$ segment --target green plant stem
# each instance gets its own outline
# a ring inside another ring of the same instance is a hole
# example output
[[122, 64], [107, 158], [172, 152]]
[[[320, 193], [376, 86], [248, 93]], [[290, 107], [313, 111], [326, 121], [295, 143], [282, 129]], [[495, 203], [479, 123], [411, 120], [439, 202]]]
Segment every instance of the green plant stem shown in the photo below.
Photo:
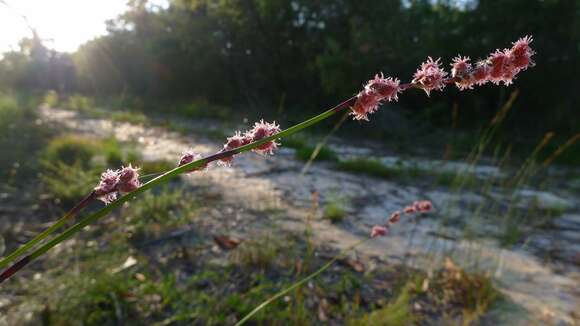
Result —
[[339, 259], [343, 257], [346, 253], [373, 238], [365, 238], [346, 248], [345, 248], [319, 269], [301, 280], [295, 283], [289, 287], [279, 292], [262, 303], [255, 308], [243, 318], [234, 325], [237, 326], [241, 326], [257, 313], [271, 303], [282, 297], [291, 291], [301, 286], [307, 282], [314, 278], [326, 270]]
[[9, 255], [3, 258], [0, 262], [0, 268], [6, 267], [9, 263], [17, 258], [23, 254], [35, 245], [63, 226], [69, 219], [73, 217], [95, 197], [93, 192], [86, 197], [82, 200], [79, 203], [63, 216], [48, 228], [42, 232], [37, 235], [26, 243], [18, 248]]
[[[59, 243], [67, 239], [84, 228], [123, 204], [133, 197], [169, 180], [183, 173], [189, 172], [195, 169], [214, 161], [241, 153], [249, 151], [267, 142], [289, 136], [324, 120], [331, 116], [348, 108], [354, 104], [356, 97], [351, 98], [320, 114], [273, 135], [229, 151], [220, 152], [202, 159], [194, 161], [171, 170], [151, 180], [132, 192], [125, 195], [94, 213], [87, 216], [73, 226], [69, 228], [11, 266], [0, 275], [0, 283], [14, 274], [33, 260], [44, 254]], [[17, 250], [1, 261], [6, 264], [19, 256], [25, 251], [57, 229], [69, 218], [65, 215], [52, 226], [34, 239], [23, 246], [25, 249]]]

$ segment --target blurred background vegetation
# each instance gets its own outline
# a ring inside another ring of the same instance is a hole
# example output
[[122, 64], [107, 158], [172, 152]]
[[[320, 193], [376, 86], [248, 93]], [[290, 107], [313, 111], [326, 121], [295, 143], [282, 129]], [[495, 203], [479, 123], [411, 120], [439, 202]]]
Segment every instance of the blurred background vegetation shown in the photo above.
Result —
[[[364, 135], [384, 139], [401, 138], [400, 131], [415, 133], [414, 141], [424, 140], [428, 146], [449, 143], [448, 132], [439, 135], [438, 131], [456, 129], [456, 143], [469, 142], [477, 138], [472, 131], [483, 126], [514, 89], [522, 90], [506, 121], [505, 131], [498, 135], [527, 150], [547, 131], [557, 131], [556, 139], [569, 139], [580, 127], [577, 111], [579, 99], [574, 92], [580, 85], [576, 75], [580, 68], [580, 2], [573, 0], [429, 0], [381, 1], [341, 0], [171, 0], [164, 6], [154, 5], [145, 0], [131, 0], [125, 13], [107, 23], [108, 34], [87, 42], [74, 53], [59, 53], [48, 49], [37, 34], [22, 41], [20, 50], [4, 53], [0, 62], [0, 88], [34, 92], [54, 90], [62, 97], [76, 94], [113, 99], [116, 106], [153, 110], [161, 113], [173, 104], [200, 101], [226, 107], [230, 110], [207, 109], [209, 115], [226, 116], [236, 113], [294, 122], [332, 105], [356, 92], [364, 82], [378, 72], [409, 81], [416, 68], [427, 56], [442, 57], [446, 65], [459, 52], [474, 59], [483, 58], [493, 49], [507, 47], [520, 36], [534, 35], [533, 47], [538, 50], [534, 72], [522, 74], [510, 88], [489, 86], [459, 95], [456, 89], [426, 97], [422, 92], [407, 92], [390, 112], [373, 118], [372, 131]], [[186, 103], [178, 111], [187, 111]], [[347, 128], [354, 133], [361, 128]]]

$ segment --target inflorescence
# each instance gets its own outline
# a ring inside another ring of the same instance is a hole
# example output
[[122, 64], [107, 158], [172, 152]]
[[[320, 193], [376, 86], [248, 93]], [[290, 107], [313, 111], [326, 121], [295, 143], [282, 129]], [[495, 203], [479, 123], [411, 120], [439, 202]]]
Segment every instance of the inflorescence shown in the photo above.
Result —
[[426, 200], [421, 201], [416, 201], [412, 204], [406, 207], [401, 211], [397, 211], [393, 212], [385, 223], [380, 225], [376, 225], [372, 227], [370, 235], [373, 238], [381, 236], [386, 236], [388, 233], [391, 225], [396, 224], [400, 219], [402, 215], [411, 215], [417, 213], [426, 213], [431, 211], [433, 207], [431, 202]]
[[140, 187], [138, 168], [134, 168], [130, 165], [117, 170], [108, 170], [102, 173], [99, 184], [94, 189], [95, 196], [106, 204], [110, 203], [116, 199], [119, 194], [128, 193], [135, 190]]
[[398, 100], [397, 94], [409, 88], [418, 88], [424, 90], [428, 96], [433, 91], [442, 91], [447, 84], [453, 83], [461, 90], [473, 89], [475, 85], [481, 86], [489, 82], [496, 84], [510, 85], [518, 73], [534, 65], [531, 57], [536, 53], [530, 48], [530, 44], [533, 40], [531, 36], [526, 36], [513, 43], [512, 48], [494, 51], [485, 59], [472, 64], [469, 57], [459, 55], [451, 62], [451, 77], [447, 78], [448, 74], [442, 67], [440, 58], [434, 60], [430, 57], [423, 63], [414, 75], [410, 84], [400, 84], [398, 79], [390, 77], [385, 78], [382, 73], [373, 79], [368, 81], [363, 90], [359, 92], [351, 113], [356, 120], [368, 120], [368, 115], [377, 111], [379, 105], [386, 101]]
[[[377, 111], [380, 105], [384, 103], [398, 100], [398, 94], [409, 88], [416, 88], [424, 90], [428, 96], [433, 91], [441, 91], [449, 84], [455, 84], [459, 90], [468, 90], [485, 84], [489, 82], [496, 84], [510, 85], [518, 73], [534, 65], [531, 57], [536, 53], [530, 48], [530, 44], [533, 40], [531, 36], [526, 36], [513, 43], [512, 48], [492, 52], [487, 58], [472, 64], [469, 57], [459, 55], [452, 60], [450, 74], [443, 69], [440, 58], [434, 60], [431, 56], [422, 64], [413, 76], [411, 83], [401, 84], [399, 79], [392, 77], [385, 77], [382, 72], [366, 83], [361, 91], [348, 103], [354, 120], [369, 120], [368, 115]], [[140, 187], [137, 170], [129, 166], [116, 171], [108, 170], [102, 174], [100, 183], [95, 189], [95, 196], [107, 204], [116, 199], [119, 193], [126, 193]], [[278, 134], [281, 130], [279, 125], [259, 120], [250, 130], [243, 132], [238, 131], [228, 138], [219, 154], [224, 153], [219, 158], [219, 165], [230, 166], [238, 148]], [[254, 147], [252, 151], [261, 155], [273, 155], [280, 144], [273, 139]], [[200, 154], [189, 151], [184, 153], [177, 165], [182, 166], [203, 158]], [[402, 211], [406, 214], [425, 211], [414, 206], [409, 206]], [[209, 161], [192, 169], [185, 173], [207, 169]], [[376, 235], [385, 232], [384, 226], [376, 226]]]

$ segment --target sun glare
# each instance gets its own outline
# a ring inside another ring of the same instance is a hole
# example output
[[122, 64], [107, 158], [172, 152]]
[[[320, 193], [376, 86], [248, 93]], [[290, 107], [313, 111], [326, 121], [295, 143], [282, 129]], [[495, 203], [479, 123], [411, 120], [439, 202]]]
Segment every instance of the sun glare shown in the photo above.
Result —
[[97, 1], [83, 0], [2, 0], [0, 4], [0, 52], [18, 49], [18, 43], [22, 38], [32, 36], [31, 31], [27, 25], [26, 20], [31, 27], [35, 28], [45, 45], [56, 50], [70, 52], [75, 51], [80, 44], [97, 36], [106, 33], [105, 21], [114, 18], [126, 9], [126, 0], [101, 0]]

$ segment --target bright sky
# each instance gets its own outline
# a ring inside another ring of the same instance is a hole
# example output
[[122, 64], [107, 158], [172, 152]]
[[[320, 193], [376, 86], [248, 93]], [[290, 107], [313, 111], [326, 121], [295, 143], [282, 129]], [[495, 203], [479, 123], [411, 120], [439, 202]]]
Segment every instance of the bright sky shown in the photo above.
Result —
[[[30, 25], [36, 29], [46, 46], [61, 51], [71, 52], [76, 50], [79, 45], [95, 37], [106, 33], [105, 21], [114, 18], [125, 10], [127, 0], [0, 0], [0, 53], [12, 49], [19, 49], [18, 43], [21, 38], [32, 36], [30, 31], [20, 14], [25, 15], [28, 19]], [[8, 4], [11, 9], [5, 6], [2, 2]]]

